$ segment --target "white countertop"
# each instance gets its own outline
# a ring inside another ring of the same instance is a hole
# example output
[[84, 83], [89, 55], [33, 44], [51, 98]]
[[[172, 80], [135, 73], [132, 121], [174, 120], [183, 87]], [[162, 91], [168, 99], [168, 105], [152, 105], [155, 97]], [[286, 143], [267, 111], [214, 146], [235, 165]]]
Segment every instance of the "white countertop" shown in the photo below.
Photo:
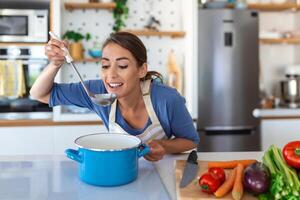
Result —
[[168, 200], [169, 197], [153, 164], [143, 159], [139, 160], [139, 170], [138, 178], [131, 183], [122, 186], [114, 187], [98, 187], [87, 184], [79, 180], [77, 163], [62, 156], [36, 156], [32, 157], [28, 156], [24, 157], [4, 157], [0, 157], [0, 200], [56, 200], [93, 200], [97, 199], [114, 200], [127, 199], [143, 199], [148, 200], [157, 199]]
[[253, 114], [254, 117], [261, 118], [300, 118], [300, 109], [298, 108], [275, 108], [273, 109], [255, 109], [252, 114]]
[[[159, 200], [176, 199], [175, 177], [174, 170], [174, 161], [178, 159], [186, 159], [188, 154], [181, 154], [179, 155], [169, 155], [159, 162], [153, 163], [146, 161], [143, 158], [139, 160], [139, 174], [137, 180], [127, 185], [115, 187], [97, 187], [86, 184], [80, 181], [77, 174], [77, 163], [68, 159], [64, 156], [0, 156], [0, 199], [8, 199], [12, 200], [21, 199], [40, 200], [45, 199], [49, 200], [72, 199], [78, 199], [82, 200], [97, 199], [96, 197], [105, 197], [105, 199], [131, 199], [154, 199]], [[198, 160], [219, 160], [242, 159], [256, 159], [260, 160], [262, 156], [262, 152], [227, 152], [225, 153], [198, 153]]]

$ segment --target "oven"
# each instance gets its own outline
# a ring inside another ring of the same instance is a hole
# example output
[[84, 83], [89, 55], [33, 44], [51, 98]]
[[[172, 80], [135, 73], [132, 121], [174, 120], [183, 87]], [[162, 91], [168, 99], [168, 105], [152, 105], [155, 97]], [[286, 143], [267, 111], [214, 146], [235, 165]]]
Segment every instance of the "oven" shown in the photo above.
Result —
[[[29, 92], [32, 86], [36, 79], [45, 67], [47, 66], [48, 62], [47, 58], [44, 54], [44, 45], [34, 45], [32, 46], [0, 46], [0, 70], [2, 70], [2, 76], [0, 73], [0, 118], [10, 118], [14, 119], [23, 118], [49, 118], [50, 115], [52, 115], [52, 109], [46, 104], [39, 102], [35, 100], [30, 96]], [[20, 88], [23, 89], [21, 93], [19, 92]], [[15, 89], [13, 93], [13, 88]], [[9, 90], [5, 90], [9, 88]]]

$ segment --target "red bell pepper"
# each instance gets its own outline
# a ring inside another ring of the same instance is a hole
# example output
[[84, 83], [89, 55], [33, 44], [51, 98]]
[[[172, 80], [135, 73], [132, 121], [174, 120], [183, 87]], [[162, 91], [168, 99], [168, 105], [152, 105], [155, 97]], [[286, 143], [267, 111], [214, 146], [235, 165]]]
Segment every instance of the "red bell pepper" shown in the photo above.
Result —
[[217, 190], [221, 183], [218, 177], [215, 175], [209, 172], [206, 172], [200, 177], [199, 182], [199, 186], [201, 187], [202, 191], [210, 194], [215, 192]]
[[225, 180], [226, 176], [224, 170], [222, 168], [218, 167], [211, 167], [213, 168], [209, 168], [208, 172], [213, 174], [217, 176], [217, 177], [220, 181], [221, 185]]
[[294, 168], [300, 169], [300, 141], [294, 141], [287, 143], [284, 147], [282, 151], [284, 158], [288, 165], [292, 166]]

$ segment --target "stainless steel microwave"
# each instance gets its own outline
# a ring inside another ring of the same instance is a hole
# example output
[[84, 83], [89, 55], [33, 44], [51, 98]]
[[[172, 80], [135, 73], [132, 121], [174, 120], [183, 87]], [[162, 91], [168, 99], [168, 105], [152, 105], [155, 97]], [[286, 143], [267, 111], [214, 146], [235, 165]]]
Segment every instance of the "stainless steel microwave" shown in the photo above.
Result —
[[47, 42], [48, 38], [48, 29], [49, 25], [48, 14], [48, 9], [0, 9], [0, 42]]

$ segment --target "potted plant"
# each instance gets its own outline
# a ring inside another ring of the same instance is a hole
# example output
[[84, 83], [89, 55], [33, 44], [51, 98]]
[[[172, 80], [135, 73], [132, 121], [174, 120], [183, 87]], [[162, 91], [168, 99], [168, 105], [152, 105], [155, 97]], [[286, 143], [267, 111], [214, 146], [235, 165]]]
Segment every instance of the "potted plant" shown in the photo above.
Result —
[[125, 27], [125, 21], [128, 17], [129, 8], [128, 7], [126, 4], [127, 4], [127, 0], [114, 0], [114, 1], [116, 4], [116, 6], [114, 10], [113, 11], [113, 17], [115, 21], [113, 27], [113, 31], [115, 31], [116, 32], [121, 30], [121, 28]]
[[63, 35], [63, 39], [67, 39], [67, 40], [71, 41], [70, 48], [70, 53], [73, 58], [73, 59], [78, 60], [83, 59], [83, 46], [81, 41], [84, 39], [87, 41], [91, 39], [91, 34], [89, 33], [88, 32], [85, 36], [78, 32], [72, 31], [68, 31]]

